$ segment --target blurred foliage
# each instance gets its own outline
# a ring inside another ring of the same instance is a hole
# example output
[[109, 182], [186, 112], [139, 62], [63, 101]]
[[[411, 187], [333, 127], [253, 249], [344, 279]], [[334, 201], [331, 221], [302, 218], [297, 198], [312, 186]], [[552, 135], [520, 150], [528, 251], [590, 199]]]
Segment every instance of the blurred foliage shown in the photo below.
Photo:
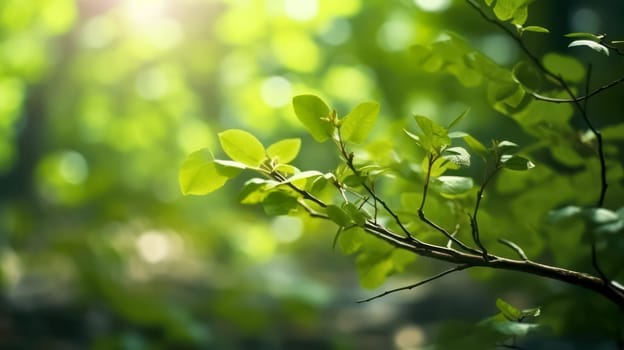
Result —
[[[559, 265], [590, 271], [587, 249], [576, 255], [584, 231], [573, 225], [564, 240], [556, 227], [541, 228], [544, 217], [526, 217], [526, 207], [544, 213], [557, 205], [585, 205], [595, 200], [596, 160], [583, 142], [585, 128], [568, 105], [545, 104], [512, 94], [495, 95], [482, 75], [496, 76], [495, 84], [508, 87], [512, 75], [491, 69], [499, 64], [508, 72], [521, 55], [512, 42], [461, 1], [263, 0], [2, 0], [0, 12], [0, 348], [13, 349], [335, 349], [418, 348], [496, 313], [496, 295], [525, 308], [542, 305], [545, 330], [532, 348], [613, 348], [606, 339], [620, 328], [619, 315], [602, 300], [575, 289], [530, 277], [480, 270], [470, 273], [478, 282], [458, 275], [423, 288], [361, 306], [353, 302], [373, 291], [361, 291], [354, 267], [367, 266], [367, 256], [351, 261], [330, 249], [335, 226], [299, 217], [279, 216], [265, 220], [263, 209], [239, 205], [238, 190], [246, 180], [245, 175], [206, 198], [181, 196], [176, 174], [186, 155], [202, 147], [217, 149], [219, 132], [226, 129], [250, 129], [269, 145], [286, 135], [301, 138], [301, 154], [293, 163], [302, 169], [332, 170], [338, 164], [329, 147], [314, 146], [292, 111], [291, 97], [302, 94], [319, 94], [343, 115], [360, 101], [379, 100], [382, 109], [372, 136], [401, 135], [411, 114], [427, 115], [445, 126], [469, 106], [471, 113], [460, 125], [480, 139], [505, 138], [529, 147], [537, 166], [531, 173], [511, 173], [495, 184], [498, 196], [486, 200], [487, 214], [479, 218], [484, 232], [532, 232], [513, 239], [532, 256], [540, 255]], [[568, 46], [563, 34], [571, 32], [603, 32], [622, 38], [619, 16], [624, 10], [620, 2], [534, 1], [526, 23], [547, 27], [552, 34], [525, 32], [525, 40], [541, 56], [552, 51], [543, 64], [564, 68], [561, 55], [573, 52], [581, 62], [591, 61], [595, 67], [592, 81], [605, 82], [624, 73], [622, 59]], [[597, 95], [589, 105], [598, 127], [605, 127], [606, 155], [618, 160], [622, 137], [620, 87]], [[389, 285], [408, 284], [436, 270], [436, 264], [412, 264], [400, 255], [395, 259], [407, 273], [389, 281]], [[611, 185], [606, 207], [621, 208], [623, 170], [618, 162], [608, 172]], [[613, 240], [604, 252], [615, 263], [606, 270], [612, 275], [621, 277], [621, 241]], [[387, 138], [368, 145], [380, 162], [390, 162], [392, 151]], [[442, 200], [427, 203], [432, 217], [450, 223]], [[388, 187], [408, 203], [416, 194]], [[440, 63], [458, 54], [477, 60]], [[464, 51], [436, 57], [444, 48]], [[495, 237], [484, 237], [484, 243], [495, 247]], [[502, 228], [494, 218], [510, 217]], [[473, 55], [470, 46], [482, 51], [484, 56]], [[411, 150], [407, 137], [399, 145]], [[546, 200], [542, 193], [559, 193]], [[420, 154], [405, 152], [414, 161]]]

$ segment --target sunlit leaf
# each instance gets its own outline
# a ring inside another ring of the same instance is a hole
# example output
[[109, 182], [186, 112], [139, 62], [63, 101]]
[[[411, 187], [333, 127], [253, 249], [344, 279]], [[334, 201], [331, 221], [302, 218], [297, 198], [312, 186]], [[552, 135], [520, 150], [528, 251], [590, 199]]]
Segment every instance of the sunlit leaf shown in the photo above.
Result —
[[590, 40], [575, 40], [568, 45], [568, 47], [584, 46], [588, 47], [597, 52], [602, 53], [608, 56], [609, 54], [609, 49], [605, 46], [597, 42]]
[[250, 133], [239, 129], [229, 129], [218, 134], [219, 139], [221, 146], [226, 154], [232, 159], [252, 167], [258, 167], [264, 160], [266, 156], [264, 147], [257, 138]]
[[528, 32], [545, 33], [549, 33], [549, 30], [546, 28], [539, 26], [527, 26], [522, 28], [523, 32]]
[[269, 146], [266, 151], [269, 157], [275, 159], [281, 163], [288, 163], [295, 159], [300, 150], [301, 142], [300, 138], [292, 138], [288, 139], [281, 140]]
[[183, 194], [188, 195], [202, 195], [207, 194], [216, 190], [223, 186], [227, 180], [237, 175], [243, 168], [243, 166], [239, 166], [233, 161], [229, 166], [216, 163], [211, 152], [207, 149], [202, 149], [192, 153], [186, 158], [181, 167], [179, 173], [179, 183]]
[[526, 20], [528, 15], [528, 11], [527, 7], [528, 1], [526, 0], [497, 0], [495, 5], [493, 9], [495, 14], [500, 20], [504, 21], [511, 20], [512, 23], [520, 25], [524, 24]]
[[293, 98], [293, 106], [296, 115], [301, 122], [308, 130], [314, 139], [318, 142], [322, 142], [328, 139], [332, 134], [333, 130], [333, 126], [329, 120], [330, 116], [330, 108], [320, 98], [314, 95], [300, 95]]
[[529, 160], [523, 157], [515, 155], [502, 155], [501, 160], [502, 166], [507, 169], [519, 171], [523, 171], [531, 169], [536, 166]]
[[274, 186], [276, 182], [272, 180], [261, 179], [257, 178], [254, 178], [247, 181], [243, 186], [240, 193], [238, 198], [241, 204], [254, 204], [261, 203], [265, 199], [269, 192], [266, 191], [267, 187]]
[[360, 143], [364, 142], [366, 138], [372, 130], [378, 115], [380, 107], [378, 103], [374, 102], [364, 102], [355, 107], [342, 121], [341, 127], [340, 129], [342, 137], [345, 141], [350, 141], [354, 143]]

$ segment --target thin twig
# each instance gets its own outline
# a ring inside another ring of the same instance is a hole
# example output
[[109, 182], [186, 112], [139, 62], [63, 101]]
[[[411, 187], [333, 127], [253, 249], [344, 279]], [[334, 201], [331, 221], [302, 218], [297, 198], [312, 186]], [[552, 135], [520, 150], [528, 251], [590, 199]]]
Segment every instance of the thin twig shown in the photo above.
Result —
[[422, 242], [413, 237], [410, 231], [407, 229], [398, 216], [388, 205], [385, 201], [378, 196], [373, 189], [367, 185], [365, 181], [362, 177], [360, 173], [355, 167], [353, 163], [353, 154], [347, 151], [344, 143], [340, 134], [340, 130], [338, 130], [338, 136], [337, 145], [345, 162], [351, 171], [361, 180], [360, 183], [369, 194], [373, 197], [374, 201], [381, 204], [388, 214], [392, 216], [394, 220], [406, 236], [410, 239], [422, 244]]
[[444, 271], [424, 280], [417, 283], [411, 285], [389, 290], [375, 296], [362, 300], [356, 302], [361, 303], [369, 302], [376, 299], [386, 296], [386, 295], [405, 290], [410, 290], [417, 287], [425, 284], [449, 274], [458, 271], [468, 268], [473, 266], [468, 264], [462, 264], [464, 265], [459, 265]]
[[535, 92], [531, 93], [534, 98], [538, 100], [555, 103], [572, 103], [587, 100], [591, 97], [614, 86], [624, 82], [624, 76], [613, 81], [590, 92], [583, 96], [574, 98], [575, 99], [570, 99], [554, 98], [541, 95]]
[[509, 240], [501, 238], [497, 239], [500, 243], [505, 245], [509, 247], [513, 250], [519, 255], [522, 260], [527, 261], [529, 260], [527, 256], [521, 247], [515, 243]]
[[424, 222], [436, 230], [440, 232], [447, 238], [461, 247], [465, 251], [478, 254], [479, 251], [468, 246], [461, 241], [455, 237], [445, 229], [427, 218], [424, 212], [424, 209], [428, 192], [431, 176], [432, 167], [436, 159], [431, 153], [428, 158], [428, 164], [427, 171], [425, 175], [424, 183], [423, 188], [423, 194], [421, 202], [418, 211], [419, 218]]
[[494, 178], [500, 168], [499, 165], [499, 160], [497, 157], [496, 164], [494, 169], [491, 173], [486, 176], [477, 193], [474, 210], [472, 216], [470, 216], [470, 220], [472, 232], [473, 239], [477, 245], [482, 251], [483, 258], [488, 260], [488, 253], [485, 247], [482, 243], [480, 239], [480, 235], [478, 221], [478, 213], [480, 208], [480, 204], [484, 194], [486, 187], [490, 181]]

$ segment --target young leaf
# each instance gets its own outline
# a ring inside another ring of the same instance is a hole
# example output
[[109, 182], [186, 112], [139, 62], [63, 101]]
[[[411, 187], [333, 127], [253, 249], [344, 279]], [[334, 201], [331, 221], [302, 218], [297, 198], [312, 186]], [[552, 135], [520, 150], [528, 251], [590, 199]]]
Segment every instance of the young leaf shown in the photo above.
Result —
[[214, 191], [223, 186], [229, 178], [236, 176], [243, 168], [234, 166], [235, 163], [228, 167], [216, 164], [212, 154], [208, 149], [205, 148], [192, 153], [186, 158], [181, 167], [179, 173], [179, 182], [183, 195], [203, 195]]
[[609, 54], [609, 49], [605, 46], [597, 42], [590, 40], [575, 40], [568, 45], [568, 47], [583, 46], [589, 47], [590, 48], [600, 53], [602, 53], [608, 56]]
[[333, 126], [329, 120], [330, 114], [330, 109], [320, 98], [314, 95], [300, 95], [293, 98], [293, 105], [296, 116], [308, 130], [314, 139], [318, 142], [322, 142], [328, 139], [332, 134], [333, 130]]
[[523, 316], [523, 312], [512, 305], [499, 298], [496, 301], [496, 306], [509, 321], [519, 321]]
[[267, 149], [267, 154], [270, 158], [275, 159], [280, 163], [288, 163], [295, 159], [300, 150], [301, 142], [300, 138], [291, 138], [287, 139], [281, 140], [271, 145]]
[[232, 159], [252, 167], [257, 167], [263, 162], [266, 156], [264, 147], [256, 137], [245, 131], [237, 129], [229, 129], [218, 134], [219, 139], [221, 146], [226, 154]]
[[355, 107], [342, 121], [341, 127], [340, 129], [342, 137], [345, 141], [350, 141], [354, 143], [362, 143], [370, 133], [373, 127], [378, 115], [380, 107], [378, 103], [372, 102], [364, 102]]
[[503, 155], [501, 158], [502, 166], [507, 169], [519, 171], [523, 171], [531, 169], [536, 166], [529, 160], [525, 158], [519, 156], [513, 155]]
[[442, 152], [443, 149], [451, 143], [450, 138], [448, 135], [448, 130], [427, 117], [416, 115], [415, 119], [423, 134], [420, 137], [421, 146], [430, 153], [438, 155]]
[[545, 33], [549, 33], [549, 30], [546, 28], [539, 26], [525, 26], [527, 27], [523, 27], [522, 30], [524, 32], [528, 32]]
[[296, 173], [283, 181], [282, 181], [278, 183], [275, 183], [279, 185], [284, 184], [295, 182], [299, 180], [306, 179], [314, 177], [322, 177], [324, 174], [318, 171], [314, 170], [308, 170], [310, 171], [305, 171]]

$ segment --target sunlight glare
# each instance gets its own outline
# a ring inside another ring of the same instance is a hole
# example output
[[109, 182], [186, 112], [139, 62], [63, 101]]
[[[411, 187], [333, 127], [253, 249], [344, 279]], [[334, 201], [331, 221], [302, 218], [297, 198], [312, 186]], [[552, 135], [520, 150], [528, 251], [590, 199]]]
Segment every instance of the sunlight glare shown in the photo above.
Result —
[[284, 4], [286, 15], [291, 18], [295, 20], [302, 21], [310, 20], [314, 18], [318, 13], [319, 5], [317, 0], [285, 0]]
[[154, 264], [166, 259], [169, 255], [170, 251], [170, 245], [169, 238], [164, 233], [157, 231], [146, 231], [140, 235], [136, 241], [136, 246], [139, 253], [146, 262]]
[[414, 0], [414, 3], [424, 11], [429, 12], [440, 12], [445, 10], [451, 5], [451, 1], [449, 0]]

